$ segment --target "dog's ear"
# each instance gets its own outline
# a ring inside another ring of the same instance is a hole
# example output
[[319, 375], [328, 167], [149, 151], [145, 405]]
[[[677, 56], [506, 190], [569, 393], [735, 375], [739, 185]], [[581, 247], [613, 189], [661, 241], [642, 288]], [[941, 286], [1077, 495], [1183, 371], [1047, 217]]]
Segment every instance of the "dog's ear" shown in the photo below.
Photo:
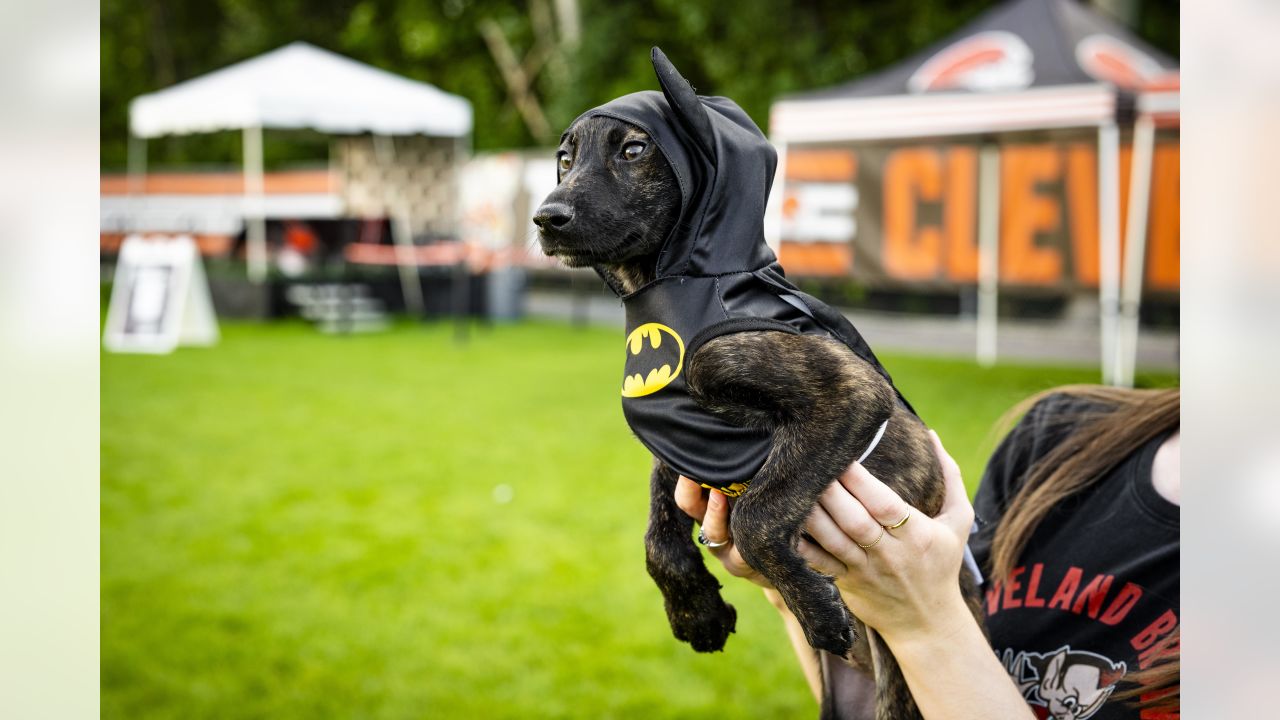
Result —
[[702, 150], [710, 157], [714, 157], [714, 137], [710, 120], [706, 110], [689, 82], [683, 77], [660, 49], [654, 46], [651, 53], [651, 60], [665, 98], [684, 128], [694, 139]]

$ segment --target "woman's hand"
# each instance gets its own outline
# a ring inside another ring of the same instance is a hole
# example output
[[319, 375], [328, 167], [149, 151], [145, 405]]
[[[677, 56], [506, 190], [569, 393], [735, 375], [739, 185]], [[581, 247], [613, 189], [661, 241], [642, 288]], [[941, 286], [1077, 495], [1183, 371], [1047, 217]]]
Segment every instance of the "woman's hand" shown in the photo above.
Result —
[[[834, 577], [851, 611], [880, 634], [894, 653], [921, 712], [926, 719], [1013, 718], [1033, 720], [1032, 713], [967, 608], [957, 583], [965, 543], [974, 518], [957, 465], [934, 434], [932, 439], [944, 473], [945, 499], [938, 517], [930, 518], [919, 513], [857, 463], [825, 490], [807, 522], [797, 549], [815, 569]], [[682, 476], [676, 490], [677, 504], [703, 526], [703, 534], [712, 544], [727, 543], [710, 550], [732, 575], [747, 578], [765, 588], [765, 594], [782, 613], [793, 645], [816, 697], [822, 698], [822, 683], [815, 654], [807, 645], [801, 628], [767, 580], [744, 562], [730, 541], [728, 500], [713, 490], [705, 499], [700, 486]]]
[[836, 483], [826, 489], [805, 528], [822, 549], [811, 555], [815, 548], [802, 542], [800, 550], [816, 568], [834, 575], [849, 609], [883, 638], [895, 656], [922, 716], [927, 719], [965, 720], [992, 717], [1033, 720], [1033, 714], [988, 643], [959, 590], [958, 579], [965, 544], [974, 516], [957, 467], [935, 434], [930, 434], [944, 473], [945, 499], [939, 514], [932, 519], [916, 511], [860, 465], [854, 464]]
[[804, 632], [778, 592], [766, 578], [746, 563], [732, 542], [729, 529], [730, 504], [723, 494], [715, 490], [704, 491], [700, 484], [680, 475], [675, 492], [676, 503], [687, 514], [702, 525], [703, 538], [707, 539], [709, 552], [719, 560], [731, 575], [747, 579], [764, 589], [764, 595], [780, 613], [790, 641], [815, 699], [821, 704], [823, 695], [823, 681], [817, 654], [808, 644]]
[[879, 632], [891, 646], [919, 638], [937, 639], [957, 631], [959, 623], [973, 623], [957, 583], [965, 545], [974, 517], [956, 462], [947, 454], [936, 434], [930, 433], [943, 470], [946, 496], [940, 513], [933, 519], [908, 506], [896, 493], [856, 462], [824, 492], [804, 528], [820, 548], [803, 541], [798, 548], [814, 568], [834, 577], [852, 613]]
[[[946, 496], [940, 514], [932, 519], [911, 507], [857, 462], [825, 490], [805, 526], [806, 535], [798, 543], [798, 552], [818, 571], [834, 577], [851, 611], [891, 642], [919, 635], [934, 636], [971, 617], [958, 590], [957, 579], [973, 515], [958, 467], [934, 433], [930, 433], [943, 470]], [[702, 532], [711, 544], [727, 543], [709, 550], [731, 574], [771, 590], [770, 582], [746, 563], [733, 545], [729, 530], [729, 504], [725, 497], [713, 489], [706, 496], [698, 483], [680, 476], [675, 493], [678, 506], [702, 525]], [[887, 529], [909, 515], [908, 521], [896, 528]]]
[[769, 581], [745, 562], [732, 543], [729, 530], [729, 505], [727, 497], [713, 489], [705, 497], [701, 485], [681, 475], [675, 490], [676, 504], [688, 515], [701, 524], [703, 536], [709, 542], [708, 551], [719, 560], [731, 575], [746, 579], [768, 590], [773, 589]]

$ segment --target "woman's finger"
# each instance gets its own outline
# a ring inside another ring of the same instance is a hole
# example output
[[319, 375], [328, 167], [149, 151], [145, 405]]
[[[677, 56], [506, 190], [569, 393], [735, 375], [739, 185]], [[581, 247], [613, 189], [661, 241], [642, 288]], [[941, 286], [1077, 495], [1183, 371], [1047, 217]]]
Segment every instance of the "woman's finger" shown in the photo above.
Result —
[[730, 541], [729, 521], [730, 505], [726, 497], [717, 491], [706, 491], [697, 483], [684, 476], [679, 476], [675, 492], [677, 505], [687, 514], [702, 525], [701, 536], [709, 542], [720, 547], [707, 547], [708, 551], [721, 562], [730, 575], [750, 580], [766, 588], [772, 587], [758, 572], [747, 563]]
[[875, 543], [884, 531], [883, 527], [841, 483], [832, 483], [820, 494], [818, 509], [809, 518], [811, 536], [836, 557], [847, 564], [860, 561], [865, 558], [865, 546]]
[[721, 561], [727, 572], [736, 577], [754, 579], [759, 575], [742, 557], [736, 547], [730, 545], [723, 548], [712, 550]]
[[974, 520], [974, 512], [968, 496], [958, 464], [945, 450], [936, 432], [930, 431], [931, 440], [942, 467], [945, 490], [945, 497], [943, 505], [936, 519], [944, 523], [962, 539], [967, 538]]
[[675, 490], [675, 499], [679, 508], [696, 521], [701, 522], [707, 510], [707, 500], [700, 485], [686, 477], [680, 475]]
[[859, 463], [855, 462], [840, 476], [839, 481], [861, 504], [880, 526], [890, 526], [899, 523], [911, 510], [910, 506], [885, 484], [876, 478]]
[[805, 523], [807, 539], [803, 534], [797, 546], [797, 551], [815, 570], [831, 576], [842, 576], [848, 572], [847, 565], [821, 545], [821, 540], [813, 534], [816, 534], [831, 545], [851, 546], [852, 542], [834, 523], [821, 506], [816, 506]]
[[730, 541], [728, 524], [729, 506], [726, 497], [719, 492], [712, 489], [706, 503], [706, 512], [702, 519], [702, 529], [703, 537], [711, 544], [716, 545]]
[[835, 578], [841, 577], [848, 573], [848, 567], [814, 543], [803, 539], [798, 543], [797, 550], [811, 568], [825, 575]]

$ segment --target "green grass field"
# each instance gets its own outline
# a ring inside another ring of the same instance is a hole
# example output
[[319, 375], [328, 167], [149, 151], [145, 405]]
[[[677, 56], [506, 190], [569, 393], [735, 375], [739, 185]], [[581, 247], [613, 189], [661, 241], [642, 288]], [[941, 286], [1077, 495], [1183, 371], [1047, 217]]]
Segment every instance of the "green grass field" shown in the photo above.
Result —
[[[102, 356], [101, 659], [104, 718], [735, 718], [812, 717], [816, 711], [775, 612], [752, 585], [726, 577], [726, 594], [739, 610], [738, 631], [723, 654], [701, 657], [670, 637], [659, 594], [643, 570], [648, 458], [623, 423], [618, 397], [623, 340], [619, 332], [533, 323], [476, 332], [464, 347], [454, 343], [450, 326], [403, 325], [376, 337], [326, 337], [301, 324], [224, 325], [221, 345], [163, 356]], [[1015, 401], [1041, 388], [1096, 379], [1094, 370], [1010, 367], [982, 370], [968, 362], [882, 355], [896, 381], [961, 462], [971, 487], [979, 478], [992, 422]], [[509, 503], [495, 500], [499, 484], [514, 490]], [[1146, 383], [1174, 384], [1176, 377], [1147, 377]]]

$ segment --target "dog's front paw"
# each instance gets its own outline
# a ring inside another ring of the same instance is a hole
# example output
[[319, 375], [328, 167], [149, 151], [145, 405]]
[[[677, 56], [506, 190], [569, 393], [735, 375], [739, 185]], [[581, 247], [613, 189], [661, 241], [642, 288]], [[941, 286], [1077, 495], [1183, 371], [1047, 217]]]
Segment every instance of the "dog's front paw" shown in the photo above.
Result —
[[806, 636], [810, 645], [816, 649], [823, 650], [837, 657], [850, 660], [852, 648], [856, 638], [852, 625], [828, 622], [824, 622], [819, 626], [806, 630]]
[[847, 609], [836, 588], [832, 585], [830, 599], [821, 599], [825, 593], [818, 593], [807, 597], [792, 608], [811, 646], [847, 660], [851, 658], [851, 653], [856, 637], [852, 616]]
[[689, 643], [696, 652], [713, 652], [722, 650], [729, 635], [734, 632], [736, 624], [736, 611], [733, 606], [724, 602], [717, 591], [694, 598], [682, 607], [676, 608], [668, 604], [667, 609], [668, 618], [674, 635], [678, 640]]

